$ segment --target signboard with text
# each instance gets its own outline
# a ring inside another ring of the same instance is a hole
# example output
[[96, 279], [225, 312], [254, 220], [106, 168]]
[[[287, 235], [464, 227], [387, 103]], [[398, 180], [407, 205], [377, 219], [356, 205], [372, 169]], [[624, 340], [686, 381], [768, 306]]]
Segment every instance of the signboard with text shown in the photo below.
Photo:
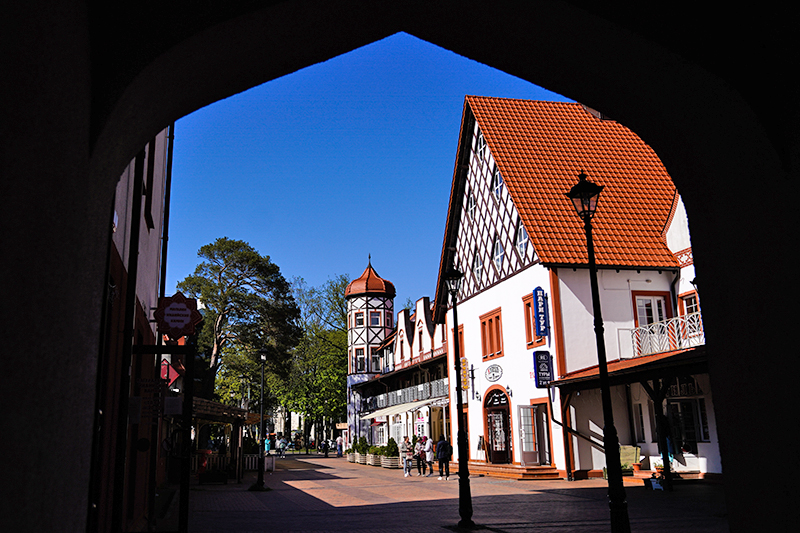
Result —
[[537, 337], [546, 337], [549, 333], [549, 321], [547, 295], [541, 287], [537, 287], [533, 292], [533, 300], [535, 331]]
[[549, 351], [535, 351], [533, 355], [534, 359], [534, 364], [535, 382], [536, 388], [546, 388], [553, 380], [553, 370], [552, 357]]
[[193, 335], [196, 325], [202, 321], [202, 316], [197, 309], [197, 303], [195, 299], [187, 298], [180, 292], [170, 297], [160, 298], [158, 307], [154, 313], [154, 317], [158, 325], [158, 331], [169, 336], [171, 339], [176, 340], [184, 336]]

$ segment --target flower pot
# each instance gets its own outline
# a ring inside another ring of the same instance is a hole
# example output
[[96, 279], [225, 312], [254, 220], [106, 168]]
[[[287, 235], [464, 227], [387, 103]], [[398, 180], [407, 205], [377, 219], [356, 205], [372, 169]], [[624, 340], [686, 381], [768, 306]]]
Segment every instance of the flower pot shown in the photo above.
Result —
[[353, 463], [356, 461], [356, 454], [352, 452], [348, 453], [347, 454], [347, 458], [348, 462]]
[[373, 466], [381, 466], [381, 458], [382, 456], [375, 454], [367, 454], [366, 459], [366, 464]]
[[356, 453], [355, 456], [356, 461], [355, 462], [359, 464], [367, 464], [367, 456], [366, 454]]

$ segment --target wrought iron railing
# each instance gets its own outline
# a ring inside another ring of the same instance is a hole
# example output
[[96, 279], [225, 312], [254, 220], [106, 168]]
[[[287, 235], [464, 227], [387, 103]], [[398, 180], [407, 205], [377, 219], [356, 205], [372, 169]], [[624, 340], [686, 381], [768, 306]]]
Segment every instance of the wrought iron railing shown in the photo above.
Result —
[[447, 378], [437, 380], [417, 385], [367, 398], [363, 399], [362, 412], [368, 412], [383, 408], [410, 402], [437, 398], [447, 396], [448, 394], [448, 382]]
[[634, 357], [667, 352], [705, 344], [702, 318], [699, 312], [689, 314], [635, 328], [632, 333]]

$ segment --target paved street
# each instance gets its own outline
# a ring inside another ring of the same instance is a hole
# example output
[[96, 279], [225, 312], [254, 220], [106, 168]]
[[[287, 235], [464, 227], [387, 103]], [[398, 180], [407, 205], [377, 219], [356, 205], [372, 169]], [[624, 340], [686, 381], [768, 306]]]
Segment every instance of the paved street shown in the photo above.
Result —
[[[417, 532], [453, 530], [458, 520], [458, 479], [453, 474], [448, 481], [438, 481], [437, 476], [404, 478], [402, 471], [349, 463], [343, 457], [297, 456], [277, 460], [276, 473], [264, 475], [269, 492], [250, 492], [246, 490], [255, 479], [255, 473], [249, 473], [242, 484], [214, 485], [191, 485], [189, 530], [194, 533], [303, 532], [307, 533], [338, 532]], [[610, 530], [605, 481], [511, 481], [482, 477], [470, 478], [475, 522], [486, 531], [501, 533], [544, 532], [606, 532]], [[679, 484], [672, 493], [646, 490], [641, 484], [626, 486], [632, 532], [726, 532], [728, 528], [724, 513], [722, 486], [708, 483]]]

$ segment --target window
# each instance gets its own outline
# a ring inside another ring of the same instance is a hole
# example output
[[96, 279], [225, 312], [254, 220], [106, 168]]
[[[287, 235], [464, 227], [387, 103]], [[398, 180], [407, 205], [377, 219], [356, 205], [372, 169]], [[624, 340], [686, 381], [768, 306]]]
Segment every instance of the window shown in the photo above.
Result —
[[481, 324], [482, 354], [483, 360], [498, 358], [503, 356], [502, 329], [501, 309], [498, 308], [480, 317]]
[[466, 204], [467, 208], [467, 213], [470, 221], [474, 221], [476, 208], [476, 202], [474, 197], [471, 193], [467, 193], [467, 200]]
[[385, 327], [390, 328], [394, 327], [393, 326], [393, 316], [391, 311], [386, 311], [385, 320]]
[[422, 330], [419, 330], [418, 335], [418, 346], [419, 344], [418, 350], [420, 354], [423, 352], [423, 334]]
[[375, 347], [371, 347], [371, 362], [372, 366], [371, 368], [372, 372], [381, 372], [381, 359], [379, 350]]
[[502, 194], [504, 182], [499, 170], [499, 168], [495, 167], [494, 172], [492, 183], [493, 190], [496, 198], [500, 200]]
[[379, 326], [380, 324], [380, 312], [376, 311], [370, 311], [370, 325], [373, 326]]
[[362, 312], [357, 312], [355, 316], [355, 321], [356, 327], [364, 326], [364, 313]]
[[520, 257], [524, 257], [526, 252], [529, 239], [527, 231], [525, 227], [521, 221], [518, 224], [516, 239], [516, 246], [519, 253]]
[[504, 250], [499, 238], [495, 237], [493, 252], [494, 262], [497, 269], [498, 273], [501, 271], [503, 263], [504, 255]]
[[480, 284], [481, 277], [482, 271], [483, 263], [478, 254], [477, 248], [475, 251], [475, 255], [473, 263], [472, 271], [477, 283]]
[[523, 304], [524, 318], [526, 338], [526, 348], [531, 348], [544, 345], [546, 341], [546, 337], [540, 337], [536, 335], [535, 318], [533, 293], [528, 293], [522, 298]]
[[365, 348], [355, 348], [356, 358], [356, 372], [366, 372], [366, 365]]
[[476, 151], [479, 159], [482, 160], [485, 158], [486, 152], [486, 142], [482, 132], [479, 131], [478, 135]]
[[662, 296], [655, 296], [635, 295], [636, 303], [638, 325], [641, 326], [652, 324], [655, 322], [661, 322], [667, 319], [666, 299]]
[[699, 304], [696, 293], [691, 293], [681, 297], [682, 307], [683, 305], [684, 314], [688, 315], [700, 312]]

